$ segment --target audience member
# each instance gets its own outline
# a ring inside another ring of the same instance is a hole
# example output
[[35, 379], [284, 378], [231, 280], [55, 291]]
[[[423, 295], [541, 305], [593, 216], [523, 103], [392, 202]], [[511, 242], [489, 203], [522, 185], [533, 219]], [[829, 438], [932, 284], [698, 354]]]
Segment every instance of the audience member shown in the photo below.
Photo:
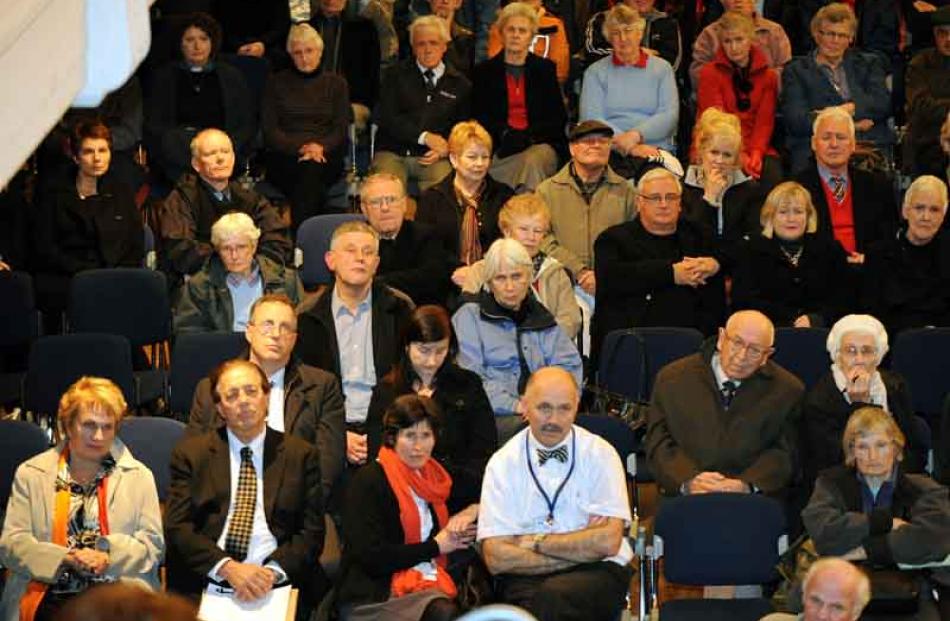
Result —
[[[558, 324], [569, 338], [575, 339], [581, 326], [581, 312], [575, 297], [570, 275], [559, 261], [541, 251], [541, 243], [550, 232], [551, 212], [539, 194], [529, 193], [514, 197], [507, 202], [499, 214], [499, 224], [505, 237], [520, 242], [528, 252], [533, 264], [533, 274], [530, 291], [554, 317]], [[483, 260], [475, 263], [468, 269], [465, 282], [462, 288], [464, 293], [477, 294], [485, 285], [484, 264]]]
[[147, 590], [137, 585], [120, 582], [112, 584], [99, 586], [84, 593], [65, 606], [59, 618], [63, 621], [198, 621], [197, 608], [193, 602], [179, 596]]
[[[950, 501], [947, 489], [924, 474], [907, 474], [902, 466], [902, 452], [905, 446], [905, 435], [891, 416], [879, 409], [866, 407], [856, 410], [849, 418], [840, 442], [844, 451], [844, 464], [824, 471], [819, 477], [809, 503], [802, 512], [802, 518], [819, 554], [841, 556], [845, 559], [863, 562], [874, 584], [876, 570], [885, 569], [897, 570], [897, 563], [918, 564], [943, 561], [950, 553]], [[932, 571], [928, 577], [910, 575], [907, 579], [921, 581], [920, 607], [911, 618], [945, 619], [950, 612], [950, 572], [944, 567]], [[932, 600], [935, 591], [939, 598], [939, 616]], [[871, 594], [883, 598], [884, 592]]]
[[873, 406], [887, 412], [909, 440], [905, 468], [913, 472], [923, 471], [923, 460], [919, 444], [912, 431], [913, 405], [908, 385], [901, 375], [878, 367], [888, 350], [888, 336], [882, 324], [871, 315], [847, 315], [834, 324], [827, 338], [827, 349], [832, 362], [830, 370], [811, 388], [806, 396], [802, 415], [800, 448], [802, 465], [806, 486], [810, 489], [819, 473], [842, 462], [842, 434], [849, 418], [858, 408]]
[[440, 414], [441, 427], [432, 456], [445, 468], [452, 478], [452, 488], [447, 503], [450, 512], [457, 512], [478, 501], [486, 464], [497, 447], [497, 435], [492, 408], [478, 375], [460, 367], [454, 362], [459, 347], [448, 315], [441, 306], [425, 305], [414, 310], [400, 337], [400, 349], [398, 359], [390, 371], [374, 388], [367, 421], [370, 455], [376, 455], [385, 441], [384, 414], [401, 395], [413, 394], [431, 399]]
[[721, 44], [713, 60], [704, 65], [699, 75], [697, 99], [697, 119], [701, 119], [704, 112], [712, 107], [737, 116], [741, 122], [743, 148], [741, 155], [742, 170], [754, 178], [762, 178], [770, 190], [782, 177], [778, 153], [771, 145], [778, 95], [778, 78], [775, 70], [769, 67], [764, 54], [758, 46], [754, 45], [755, 25], [753, 19], [738, 11], [727, 12], [719, 21]]
[[656, 378], [648, 416], [648, 429], [645, 441], [647, 457], [662, 494], [669, 495], [720, 492], [763, 493], [779, 497], [795, 475], [795, 426], [798, 422], [804, 388], [800, 380], [769, 359], [774, 350], [774, 329], [767, 317], [756, 311], [739, 311], [731, 316], [715, 342], [707, 341], [701, 352], [676, 361], [661, 369]]
[[462, 6], [462, 0], [428, 0], [431, 13], [442, 19], [449, 28], [450, 41], [448, 43], [444, 58], [447, 65], [451, 66], [467, 77], [471, 77], [472, 70], [475, 62], [475, 36], [472, 30], [460, 24], [456, 19], [456, 14]]
[[[735, 11], [746, 15], [754, 20], [755, 36], [753, 43], [757, 45], [764, 55], [768, 66], [781, 75], [784, 67], [792, 58], [791, 43], [782, 25], [763, 16], [758, 12], [756, 0], [722, 0], [722, 5], [726, 12]], [[702, 29], [693, 44], [692, 61], [689, 68], [690, 79], [695, 90], [697, 87], [701, 70], [706, 63], [713, 61], [722, 42], [722, 24], [721, 18]]]
[[907, 114], [907, 131], [904, 168], [915, 176], [923, 174], [943, 175], [946, 171], [942, 165], [944, 157], [939, 138], [939, 129], [950, 111], [950, 5], [941, 8], [931, 14], [935, 47], [920, 52], [908, 64], [906, 79]]
[[580, 119], [604, 121], [614, 130], [611, 163], [612, 168], [627, 179], [642, 174], [644, 160], [660, 158], [659, 150], [674, 151], [673, 142], [678, 120], [679, 106], [676, 82], [672, 67], [666, 60], [643, 51], [640, 45], [646, 22], [636, 10], [625, 4], [617, 4], [608, 13], [603, 22], [603, 34], [612, 44], [612, 55], [593, 63], [584, 73], [580, 102]]
[[263, 294], [280, 293], [287, 295], [295, 306], [303, 299], [303, 287], [296, 271], [257, 253], [257, 246], [261, 233], [247, 213], [231, 212], [221, 217], [211, 228], [211, 243], [216, 251], [198, 272], [192, 274], [183, 287], [174, 314], [175, 333], [200, 332], [240, 332], [245, 330], [250, 318], [250, 308]]
[[827, 327], [836, 321], [853, 302], [856, 291], [844, 251], [836, 241], [817, 234], [817, 214], [808, 191], [797, 182], [782, 182], [770, 192], [762, 208], [760, 217], [761, 233], [741, 245], [731, 291], [733, 309], [751, 309], [761, 311], [778, 327]]
[[233, 589], [233, 597], [242, 602], [260, 601], [275, 587], [288, 583], [300, 591], [300, 608], [307, 609], [319, 603], [328, 585], [317, 559], [323, 547], [325, 527], [321, 489], [320, 463], [316, 448], [299, 438], [267, 428], [266, 422], [271, 385], [265, 372], [251, 361], [230, 360], [217, 367], [210, 375], [210, 385], [217, 412], [225, 422], [225, 427], [181, 440], [171, 455], [171, 487], [165, 510], [165, 531], [168, 544], [167, 567], [168, 590], [195, 598], [210, 584]]
[[322, 57], [323, 72], [341, 75], [347, 82], [354, 123], [361, 132], [367, 127], [371, 111], [376, 104], [379, 95], [381, 56], [380, 40], [375, 27], [369, 19], [344, 11], [348, 0], [318, 0], [319, 12], [310, 20], [323, 39], [325, 53]]
[[290, 3], [286, 0], [279, 0], [262, 5], [258, 0], [214, 0], [214, 16], [219, 20], [223, 33], [222, 50], [239, 55], [268, 58], [272, 65], [279, 67], [287, 62], [286, 56], [281, 48], [290, 26]]
[[493, 243], [485, 257], [483, 271], [485, 286], [475, 299], [462, 305], [452, 318], [459, 344], [458, 365], [479, 374], [497, 419], [500, 441], [507, 440], [520, 425], [518, 402], [531, 373], [544, 366], [559, 366], [571, 373], [579, 385], [582, 377], [582, 362], [576, 346], [558, 325], [548, 310], [529, 292], [533, 270], [533, 263], [527, 251], [520, 243], [512, 239], [501, 239]]
[[[645, 21], [644, 31], [641, 37], [641, 49], [646, 53], [663, 58], [671, 65], [675, 74], [678, 70], [683, 57], [682, 42], [679, 25], [675, 17], [655, 8], [656, 0], [623, 0], [624, 4], [637, 11]], [[584, 38], [584, 49], [585, 61], [589, 64], [613, 53], [612, 45], [607, 35], [603, 34], [603, 26], [610, 9], [596, 12], [587, 23]]]
[[[570, 70], [570, 61], [571, 51], [564, 23], [558, 15], [550, 13], [543, 5], [542, 0], [523, 0], [525, 4], [537, 11], [538, 21], [537, 29], [530, 43], [530, 52], [538, 57], [549, 59], [555, 63], [558, 82], [563, 86], [567, 80]], [[488, 56], [493, 57], [502, 51], [504, 47], [500, 21], [496, 21], [489, 33]]]
[[375, 121], [379, 127], [376, 139], [376, 151], [372, 166], [375, 171], [394, 174], [405, 188], [410, 178], [417, 181], [421, 192], [436, 184], [451, 172], [446, 138], [454, 125], [469, 116], [471, 84], [467, 78], [443, 61], [450, 35], [445, 21], [436, 16], [425, 16], [416, 19], [410, 26], [410, 40], [414, 56], [388, 69], [384, 77]]
[[[292, 354], [297, 338], [297, 320], [294, 303], [287, 296], [280, 294], [267, 294], [257, 299], [251, 309], [249, 321], [244, 331], [248, 346], [246, 358], [263, 370], [271, 386], [267, 410], [267, 427], [282, 433], [298, 437], [317, 447], [324, 498], [327, 499], [345, 464], [344, 404], [339, 380], [329, 372], [302, 363]], [[188, 433], [200, 433], [226, 426], [217, 413], [210, 378], [204, 378], [197, 384], [188, 422]]]
[[860, 264], [864, 262], [864, 254], [874, 242], [892, 239], [896, 229], [897, 211], [892, 185], [884, 174], [857, 169], [851, 160], [855, 150], [855, 123], [848, 111], [840, 107], [832, 107], [819, 112], [814, 121], [811, 142], [815, 161], [796, 175], [795, 180], [809, 190], [818, 215], [818, 233], [827, 237], [836, 239], [847, 253], [849, 263]]
[[760, 621], [825, 621], [832, 618], [838, 621], [858, 621], [871, 596], [870, 580], [866, 574], [847, 561], [836, 557], [820, 558], [813, 563], [807, 572], [803, 581], [803, 598], [804, 612], [797, 615], [785, 613], [774, 613], [764, 616]]
[[950, 113], [948, 113], [947, 119], [940, 128], [940, 142], [944, 155], [944, 162], [946, 165], [945, 182], [950, 183]]
[[255, 107], [243, 76], [236, 68], [217, 58], [222, 36], [220, 25], [207, 14], [197, 13], [181, 20], [180, 45], [181, 59], [169, 62], [154, 71], [145, 98], [145, 139], [149, 152], [151, 165], [160, 169], [166, 179], [173, 182], [189, 169], [189, 143], [205, 128], [221, 128], [230, 136], [241, 159], [245, 157], [255, 130]]
[[689, 167], [684, 180], [683, 203], [683, 217], [701, 227], [713, 242], [716, 256], [723, 264], [726, 273], [731, 273], [737, 262], [740, 243], [756, 234], [759, 229], [759, 217], [763, 196], [760, 184], [745, 173], [741, 167], [743, 144], [739, 117], [710, 107], [703, 114], [694, 132], [695, 146], [698, 163]]
[[404, 297], [374, 280], [379, 263], [379, 234], [367, 223], [355, 221], [341, 224], [333, 233], [325, 260], [334, 277], [334, 283], [319, 295], [309, 308], [298, 314], [298, 340], [295, 351], [303, 363], [332, 372], [341, 380], [345, 401], [347, 459], [350, 464], [359, 465], [367, 462], [368, 452], [366, 432], [366, 420], [373, 387], [390, 369], [399, 356], [398, 338], [407, 322], [413, 304]]
[[531, 53], [530, 45], [538, 30], [539, 19], [534, 7], [523, 2], [511, 2], [500, 12], [497, 23], [504, 45], [503, 51], [476, 66], [473, 73], [473, 90], [472, 111], [475, 118], [492, 136], [495, 152], [490, 171], [492, 176], [520, 192], [533, 191], [541, 181], [556, 172], [559, 151], [562, 147], [566, 114], [560, 88], [557, 81], [554, 63]]
[[[489, 172], [492, 158], [492, 138], [484, 128], [475, 121], [467, 121], [456, 124], [448, 138], [449, 161], [454, 170], [439, 183], [422, 194], [415, 221], [434, 227], [446, 250], [465, 267], [482, 258], [484, 250], [499, 236], [498, 214], [503, 205], [513, 194], [512, 189], [504, 183], [495, 180]], [[453, 276], [454, 284], [462, 286], [465, 274], [457, 272]]]
[[614, 130], [608, 125], [598, 120], [588, 120], [575, 125], [569, 135], [569, 148], [572, 158], [557, 174], [541, 183], [537, 192], [546, 202], [551, 212], [550, 233], [543, 241], [541, 251], [557, 259], [573, 274], [576, 281], [588, 295], [593, 296], [596, 290], [596, 278], [594, 268], [594, 242], [603, 231], [610, 227], [629, 220], [635, 215], [634, 189], [624, 178], [614, 172], [608, 164]]
[[1, 601], [4, 620], [49, 621], [56, 619], [62, 606], [94, 585], [122, 580], [153, 589], [161, 588], [158, 573], [163, 554], [162, 518], [153, 474], [115, 437], [128, 408], [121, 390], [107, 378], [83, 377], [71, 385], [59, 401], [57, 417], [63, 441], [18, 466], [11, 490], [0, 540], [0, 560], [8, 573]]
[[623, 609], [631, 578], [630, 562], [633, 552], [624, 536], [631, 519], [624, 471], [617, 453], [605, 440], [574, 424], [581, 394], [575, 377], [564, 369], [547, 367], [536, 371], [526, 386], [520, 407], [530, 426], [516, 435], [490, 459], [485, 475], [478, 519], [478, 538], [487, 568], [496, 578], [496, 593], [501, 601], [523, 607], [538, 618], [548, 621], [580, 621], [615, 618]]
[[287, 233], [287, 228], [275, 207], [253, 189], [246, 189], [232, 180], [235, 158], [232, 142], [227, 134], [218, 129], [207, 129], [197, 134], [191, 142], [192, 166], [194, 172], [183, 175], [160, 207], [159, 216], [159, 230], [166, 269], [174, 276], [192, 275], [199, 270], [213, 253], [211, 230], [213, 223], [226, 213], [236, 211], [248, 214], [262, 233], [258, 243], [258, 252], [279, 264], [289, 263], [292, 248]]
[[262, 106], [262, 126], [266, 152], [267, 176], [291, 201], [291, 224], [295, 231], [306, 218], [326, 212], [327, 189], [342, 175], [348, 124], [350, 118], [349, 95], [346, 80], [332, 72], [319, 70], [324, 50], [323, 39], [309, 24], [298, 24], [291, 27], [286, 46], [294, 66], [270, 76], [264, 91]]
[[383, 444], [377, 458], [358, 471], [349, 488], [344, 512], [345, 534], [343, 568], [338, 587], [337, 600], [343, 620], [398, 618], [425, 621], [449, 621], [459, 614], [454, 600], [459, 590], [446, 569], [448, 554], [470, 547], [475, 540], [478, 505], [474, 504], [450, 517], [447, 502], [454, 484], [451, 475], [432, 455], [443, 425], [434, 401], [420, 395], [407, 394], [398, 397], [387, 407], [383, 419]]
[[74, 165], [68, 173], [55, 180], [40, 200], [32, 220], [32, 267], [38, 307], [44, 312], [47, 331], [53, 333], [61, 331], [61, 314], [67, 305], [71, 278], [78, 272], [89, 269], [123, 267], [141, 267], [144, 259], [144, 224], [135, 203], [132, 188], [109, 173], [111, 161], [111, 132], [104, 124], [95, 121], [79, 123], [74, 129], [71, 141], [71, 149]]
[[363, 182], [361, 189], [361, 208], [369, 223], [379, 236], [379, 264], [376, 272], [378, 282], [403, 292], [417, 304], [445, 303], [451, 285], [450, 276], [455, 262], [448, 256], [434, 230], [426, 224], [405, 219], [408, 198], [404, 187], [398, 176], [381, 171], [370, 176]]
[[950, 326], [950, 242], [943, 228], [948, 205], [947, 186], [941, 179], [928, 175], [917, 177], [905, 193], [902, 213], [906, 225], [895, 238], [874, 243], [868, 251], [863, 299], [863, 305], [881, 319], [890, 333], [896, 335], [903, 329], [931, 326]]
[[637, 187], [637, 214], [633, 219], [606, 229], [598, 238], [595, 245], [596, 270], [598, 283], [596, 301], [591, 330], [593, 360], [608, 332], [632, 327], [671, 326], [696, 328], [705, 334], [712, 334], [722, 320], [725, 308], [724, 289], [719, 262], [713, 257], [711, 239], [698, 225], [681, 217], [682, 190], [677, 177], [664, 169], [657, 169], [642, 176]]
[[855, 37], [856, 21], [854, 13], [848, 4], [837, 2], [825, 6], [817, 12], [811, 22], [811, 32], [818, 47], [814, 51], [789, 63], [783, 74], [781, 111], [786, 132], [786, 145], [790, 154], [792, 173], [807, 167], [809, 138], [814, 145], [814, 121], [816, 115], [830, 107], [839, 107], [852, 116], [858, 139], [872, 143], [889, 157], [895, 139], [887, 121], [891, 114], [891, 95], [885, 82], [886, 73], [884, 65], [878, 56], [858, 49], [849, 49]]

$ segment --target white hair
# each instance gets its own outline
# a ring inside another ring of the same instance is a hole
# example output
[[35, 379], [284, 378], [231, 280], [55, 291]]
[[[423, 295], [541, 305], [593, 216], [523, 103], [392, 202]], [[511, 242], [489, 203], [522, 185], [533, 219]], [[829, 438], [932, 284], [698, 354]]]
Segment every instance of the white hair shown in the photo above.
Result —
[[857, 619], [870, 600], [871, 596], [870, 580], [866, 574], [844, 559], [836, 557], [825, 557], [817, 560], [810, 566], [803, 580], [802, 590], [804, 595], [809, 593], [812, 581], [817, 577], [819, 573], [828, 572], [843, 573], [849, 576], [855, 582], [853, 607], [851, 613], [851, 619]]
[[854, 140], [856, 136], [856, 131], [852, 115], [844, 108], [840, 106], [832, 106], [824, 109], [817, 114], [812, 127], [812, 135], [817, 135], [819, 126], [826, 120], [841, 120], [846, 122], [851, 139]]
[[226, 214], [217, 220], [213, 225], [211, 229], [211, 243], [216, 248], [222, 243], [234, 237], [242, 237], [255, 244], [261, 236], [261, 230], [256, 227], [250, 216], [242, 212], [232, 212]]
[[483, 273], [486, 289], [491, 281], [501, 270], [503, 263], [512, 268], [522, 267], [526, 268], [530, 277], [533, 270], [533, 263], [528, 252], [522, 244], [516, 240], [509, 238], [501, 238], [493, 242], [484, 256]]
[[442, 42], [447, 44], [451, 39], [450, 32], [446, 21], [435, 15], [426, 15], [416, 18], [409, 26], [409, 32], [410, 44], [414, 44], [417, 30], [421, 28], [428, 28], [436, 30]]
[[677, 187], [677, 191], [682, 192], [682, 184], [678, 176], [667, 169], [662, 167], [657, 167], [648, 171], [641, 176], [637, 182], [636, 189], [638, 194], [642, 193], [643, 188], [647, 182], [659, 179], [668, 179], [673, 181]]
[[286, 44], [287, 52], [291, 53], [292, 46], [296, 43], [313, 43], [319, 50], [321, 57], [324, 47], [324, 42], [318, 31], [309, 24], [305, 23], [300, 23], [291, 26], [288, 35]]
[[851, 314], [843, 317], [834, 324], [829, 333], [826, 343], [826, 347], [834, 363], [837, 359], [842, 339], [845, 334], [855, 332], [871, 335], [875, 340], [877, 352], [877, 365], [881, 361], [889, 349], [887, 332], [883, 324], [875, 317], [865, 314]]
[[918, 192], [929, 190], [936, 193], [940, 202], [944, 213], [946, 213], [948, 205], [948, 192], [947, 185], [938, 177], [931, 175], [922, 175], [914, 180], [908, 188], [904, 196], [903, 207], [906, 208], [912, 205], [914, 198]]

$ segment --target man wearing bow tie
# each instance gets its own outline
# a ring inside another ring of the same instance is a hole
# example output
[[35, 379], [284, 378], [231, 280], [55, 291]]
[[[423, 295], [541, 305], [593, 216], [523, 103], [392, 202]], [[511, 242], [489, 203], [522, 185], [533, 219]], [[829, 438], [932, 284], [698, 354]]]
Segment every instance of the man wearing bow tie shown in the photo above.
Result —
[[487, 568], [497, 577], [500, 600], [527, 609], [541, 621], [606, 620], [615, 618], [622, 608], [629, 584], [632, 550], [623, 536], [631, 518], [624, 473], [618, 454], [606, 441], [574, 424], [579, 401], [579, 391], [573, 375], [557, 367], [547, 367], [534, 372], [526, 387], [520, 406], [530, 426], [515, 436], [489, 460], [484, 479], [478, 521], [478, 538]]

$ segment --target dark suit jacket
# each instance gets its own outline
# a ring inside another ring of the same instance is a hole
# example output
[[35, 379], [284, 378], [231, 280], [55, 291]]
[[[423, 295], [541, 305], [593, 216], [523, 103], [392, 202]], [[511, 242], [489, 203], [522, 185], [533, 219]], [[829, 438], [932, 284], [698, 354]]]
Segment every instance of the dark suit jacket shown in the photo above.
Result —
[[[349, 89], [350, 102], [361, 104], [372, 109], [378, 99], [380, 84], [380, 59], [381, 55], [379, 38], [373, 23], [368, 19], [354, 15], [347, 15], [341, 22], [341, 37], [339, 51], [339, 66], [329, 67], [330, 50], [328, 42], [322, 58], [321, 70], [341, 73], [346, 79]], [[323, 37], [325, 18], [321, 15], [315, 14], [310, 21]]]
[[[195, 436], [185, 437], [174, 449], [171, 458], [171, 485], [165, 512], [165, 537], [167, 549], [167, 580], [169, 590], [196, 597], [207, 583], [207, 573], [227, 554], [216, 545], [224, 527], [230, 503], [230, 460], [226, 430], [222, 429]], [[267, 560], [278, 563], [293, 584], [311, 601], [318, 601], [324, 591], [326, 579], [317, 560], [323, 548], [325, 525], [321, 495], [319, 460], [316, 449], [300, 439], [267, 429], [264, 444], [263, 499], [268, 527], [279, 545]]]
[[795, 471], [795, 439], [804, 388], [802, 381], [771, 360], [742, 382], [728, 410], [723, 407], [718, 386], [710, 363], [716, 342], [709, 340], [701, 352], [678, 360], [661, 369], [656, 378], [648, 416], [648, 428], [645, 440], [647, 458], [662, 492], [668, 495], [677, 495], [682, 484], [703, 471], [717, 471], [750, 483], [766, 493], [777, 493], [790, 483]]
[[394, 240], [380, 239], [380, 262], [377, 272], [377, 280], [381, 283], [399, 290], [409, 296], [415, 304], [444, 304], [452, 287], [451, 273], [459, 262], [449, 255], [432, 227], [406, 219], [402, 224], [398, 234]]
[[756, 235], [761, 229], [759, 216], [764, 198], [760, 184], [752, 179], [728, 187], [723, 196], [722, 212], [723, 216], [723, 229], [721, 235], [717, 231], [717, 214], [720, 209], [704, 201], [704, 189], [693, 185], [684, 185], [682, 200], [682, 218], [692, 221], [702, 227], [713, 245], [715, 257], [721, 262], [724, 274], [731, 274], [738, 260], [739, 244], [744, 240]]
[[413, 57], [388, 69], [384, 75], [376, 119], [379, 128], [376, 140], [376, 151], [389, 151], [402, 155], [422, 156], [429, 150], [428, 146], [418, 144], [418, 138], [423, 131], [433, 132], [447, 139], [455, 124], [469, 117], [471, 82], [457, 70], [447, 65], [431, 94], [427, 92], [425, 81], [416, 61]]
[[[889, 181], [882, 175], [849, 167], [854, 222], [857, 252], [866, 253], [872, 243], [893, 238], [897, 227], [898, 208], [895, 202], [893, 189]], [[834, 237], [826, 198], [816, 163], [812, 161], [807, 168], [798, 173], [794, 179], [804, 186], [810, 193], [817, 213], [818, 223], [818, 233], [830, 238]]]
[[[559, 85], [557, 81], [555, 64], [551, 61], [529, 53], [524, 68], [525, 92], [528, 122], [527, 137], [530, 144], [547, 143], [564, 155], [566, 145], [564, 129], [567, 118]], [[522, 149], [506, 153], [506, 140], [512, 132], [508, 125], [508, 98], [504, 57], [503, 52], [475, 66], [473, 72], [472, 113], [475, 118], [491, 135], [495, 151], [501, 155], [510, 155]]]
[[[341, 377], [339, 350], [331, 304], [333, 286], [321, 293], [312, 307], [298, 315], [298, 337], [295, 353], [303, 363], [323, 369]], [[399, 356], [399, 338], [413, 308], [410, 302], [379, 283], [374, 283], [372, 291], [372, 337], [374, 364], [377, 378], [381, 378], [387, 373]]]
[[[325, 502], [345, 464], [345, 413], [339, 380], [327, 371], [302, 364], [292, 359], [285, 368], [284, 385], [284, 432], [316, 446], [320, 460], [320, 468]], [[217, 414], [211, 392], [210, 380], [205, 377], [196, 387], [186, 434], [192, 435], [223, 427], [223, 421]]]

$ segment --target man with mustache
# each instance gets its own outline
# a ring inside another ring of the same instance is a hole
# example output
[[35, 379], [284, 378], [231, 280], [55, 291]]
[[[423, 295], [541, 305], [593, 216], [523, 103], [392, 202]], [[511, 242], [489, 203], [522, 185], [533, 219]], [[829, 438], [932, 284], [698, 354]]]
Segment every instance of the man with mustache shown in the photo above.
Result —
[[603, 439], [574, 424], [579, 401], [579, 389], [572, 374], [558, 367], [545, 367], [532, 374], [519, 405], [530, 426], [515, 435], [490, 459], [484, 477], [478, 522], [478, 536], [486, 566], [497, 579], [499, 600], [525, 608], [542, 621], [581, 621], [614, 619], [622, 609], [630, 578], [631, 548], [623, 536], [631, 518], [623, 468], [615, 450]]

